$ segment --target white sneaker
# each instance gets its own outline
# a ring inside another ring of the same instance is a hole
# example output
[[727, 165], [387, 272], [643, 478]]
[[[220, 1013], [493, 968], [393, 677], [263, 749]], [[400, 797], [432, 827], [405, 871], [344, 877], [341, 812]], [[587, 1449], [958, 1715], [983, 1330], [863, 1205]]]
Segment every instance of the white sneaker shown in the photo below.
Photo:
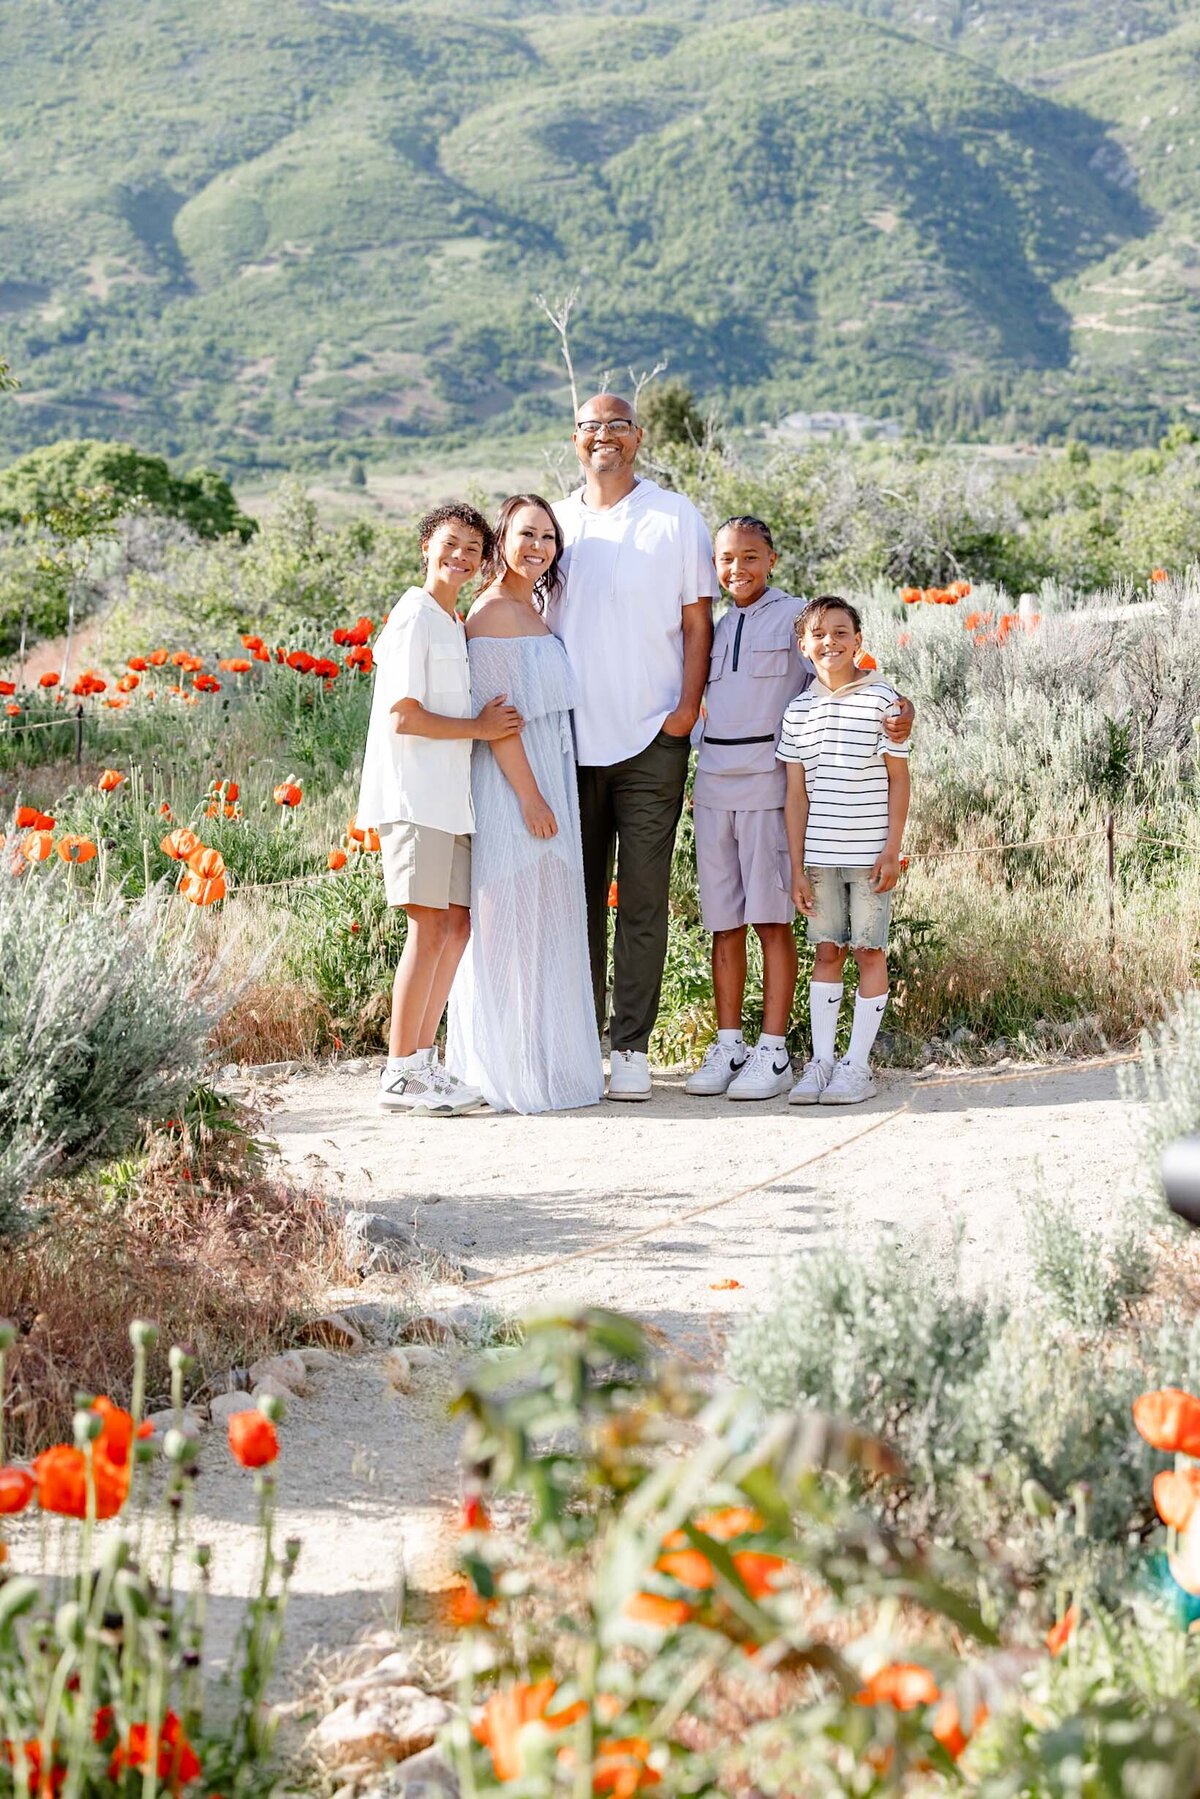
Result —
[[771, 1048], [760, 1042], [754, 1046], [744, 1068], [728, 1086], [725, 1097], [729, 1100], [760, 1100], [775, 1097], [788, 1091], [792, 1081], [793, 1069], [786, 1047]]
[[646, 1053], [633, 1050], [614, 1050], [611, 1055], [608, 1097], [613, 1100], [628, 1101], [642, 1101], [651, 1099], [652, 1090], [648, 1059]]
[[425, 1097], [411, 1109], [419, 1116], [443, 1117], [456, 1116], [473, 1110], [483, 1103], [483, 1094], [462, 1082], [432, 1059], [423, 1074], [429, 1086]]
[[686, 1079], [684, 1091], [694, 1096], [717, 1096], [725, 1093], [730, 1083], [746, 1065], [751, 1052], [740, 1039], [733, 1043], [714, 1041], [707, 1050], [700, 1066]]
[[789, 1096], [789, 1105], [812, 1105], [817, 1104], [828, 1085], [833, 1071], [833, 1063], [812, 1058], [807, 1064]]
[[818, 1103], [822, 1105], [845, 1105], [858, 1103], [872, 1097], [877, 1090], [869, 1069], [844, 1059], [837, 1063], [827, 1086], [819, 1097]]
[[421, 1050], [404, 1059], [404, 1066], [392, 1071], [385, 1065], [380, 1074], [379, 1104], [385, 1109], [412, 1110], [428, 1096], [430, 1088], [429, 1077], [434, 1055], [432, 1050]]

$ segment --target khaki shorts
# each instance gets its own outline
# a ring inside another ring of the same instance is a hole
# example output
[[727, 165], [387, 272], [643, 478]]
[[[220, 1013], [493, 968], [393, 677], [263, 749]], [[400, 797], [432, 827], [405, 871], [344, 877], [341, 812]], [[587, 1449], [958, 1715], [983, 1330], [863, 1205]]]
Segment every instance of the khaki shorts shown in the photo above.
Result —
[[414, 905], [444, 910], [452, 905], [469, 907], [471, 895], [471, 841], [469, 835], [452, 833], [404, 821], [378, 826], [386, 899], [390, 906]]

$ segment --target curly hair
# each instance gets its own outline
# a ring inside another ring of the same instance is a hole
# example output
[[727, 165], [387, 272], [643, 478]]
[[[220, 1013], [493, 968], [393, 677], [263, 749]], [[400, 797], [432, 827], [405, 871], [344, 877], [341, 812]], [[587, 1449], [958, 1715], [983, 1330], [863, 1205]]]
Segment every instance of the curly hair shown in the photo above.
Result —
[[484, 562], [487, 563], [494, 554], [495, 547], [492, 530], [486, 519], [477, 509], [465, 502], [454, 501], [430, 510], [420, 519], [417, 528], [423, 561], [425, 557], [425, 547], [434, 533], [440, 526], [453, 522], [479, 534], [482, 541]]
[[560, 525], [549, 503], [536, 493], [519, 493], [510, 496], [501, 504], [493, 528], [493, 548], [490, 556], [486, 557], [482, 573], [484, 582], [489, 585], [502, 577], [506, 566], [503, 548], [504, 539], [513, 518], [520, 509], [527, 506], [541, 508], [550, 518], [554, 527], [555, 550], [552, 562], [534, 584], [534, 599], [539, 611], [544, 612], [548, 604], [556, 595], [561, 579], [560, 565], [565, 545]]

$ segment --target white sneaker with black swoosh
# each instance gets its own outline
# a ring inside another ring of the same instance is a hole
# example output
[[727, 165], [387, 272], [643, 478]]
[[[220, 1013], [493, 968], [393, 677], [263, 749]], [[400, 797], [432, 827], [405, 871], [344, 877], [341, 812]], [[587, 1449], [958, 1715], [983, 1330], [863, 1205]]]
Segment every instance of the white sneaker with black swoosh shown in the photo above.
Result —
[[729, 1085], [724, 1096], [730, 1100], [764, 1100], [789, 1092], [793, 1077], [792, 1064], [786, 1048], [766, 1046], [760, 1042], [754, 1046], [744, 1068]]
[[750, 1052], [745, 1043], [740, 1040], [734, 1043], [715, 1041], [709, 1046], [699, 1067], [686, 1079], [684, 1091], [694, 1096], [718, 1096], [724, 1094], [733, 1080], [747, 1064]]

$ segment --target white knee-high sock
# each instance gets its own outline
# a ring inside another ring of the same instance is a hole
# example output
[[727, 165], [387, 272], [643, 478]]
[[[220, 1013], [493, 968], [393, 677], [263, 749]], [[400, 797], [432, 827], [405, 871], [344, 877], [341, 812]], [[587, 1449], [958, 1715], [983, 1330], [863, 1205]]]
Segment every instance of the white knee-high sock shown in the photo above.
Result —
[[832, 1063], [834, 1059], [837, 1026], [843, 995], [843, 983], [821, 982], [813, 981], [810, 985], [810, 1015], [814, 1060]]
[[863, 1068], [868, 1065], [870, 1053], [876, 1038], [887, 1003], [888, 995], [886, 991], [883, 995], [866, 998], [856, 992], [852, 1028], [847, 1060]]

